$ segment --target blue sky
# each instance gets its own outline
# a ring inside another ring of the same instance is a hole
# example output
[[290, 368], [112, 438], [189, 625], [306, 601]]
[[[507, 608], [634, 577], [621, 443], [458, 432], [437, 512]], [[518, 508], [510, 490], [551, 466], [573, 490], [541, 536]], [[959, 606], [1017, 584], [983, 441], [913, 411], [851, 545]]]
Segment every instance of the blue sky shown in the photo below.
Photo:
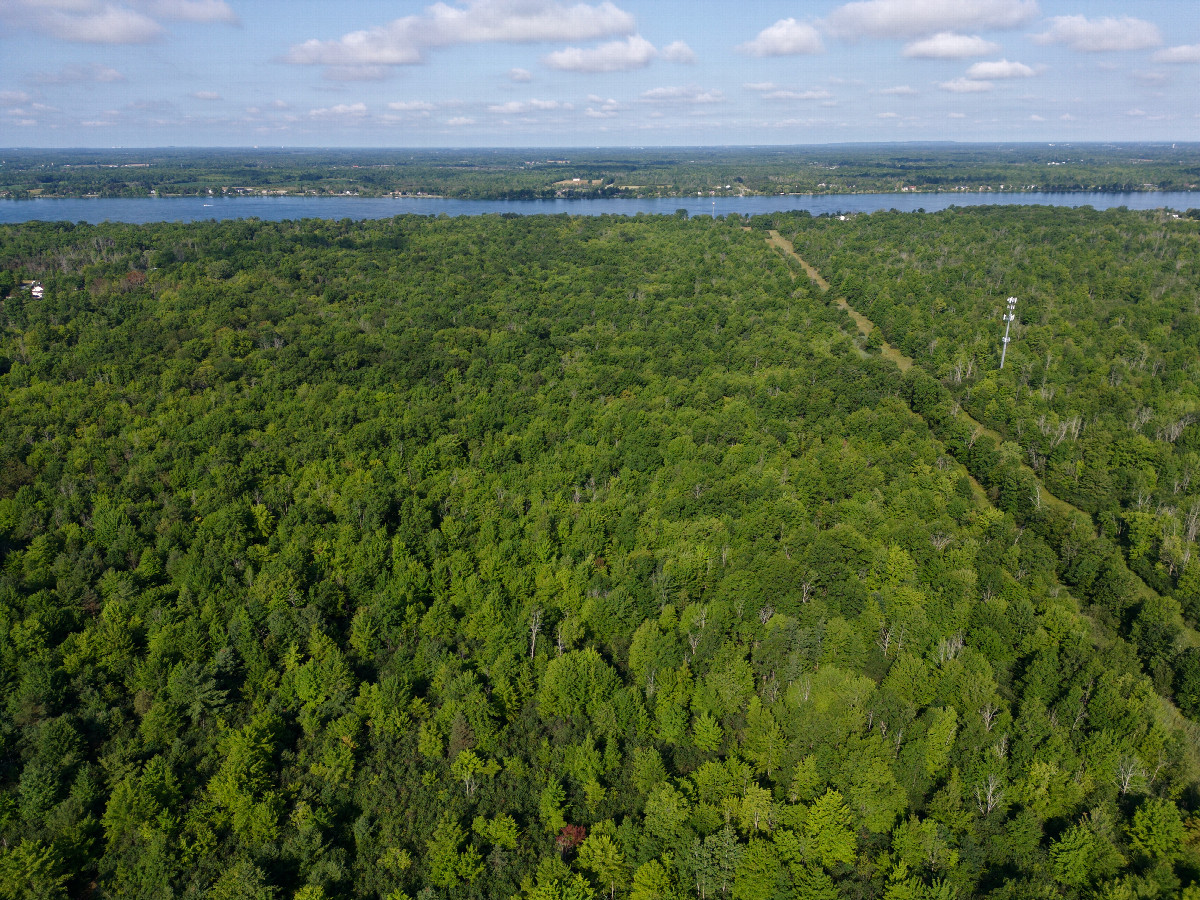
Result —
[[794, 144], [872, 141], [1200, 141], [1200, 9], [1195, 0], [1156, 0], [1136, 4], [1089, 0], [861, 0], [857, 2], [618, 0], [447, 0], [437, 3], [305, 0], [0, 0], [0, 147], [191, 146], [616, 146]]

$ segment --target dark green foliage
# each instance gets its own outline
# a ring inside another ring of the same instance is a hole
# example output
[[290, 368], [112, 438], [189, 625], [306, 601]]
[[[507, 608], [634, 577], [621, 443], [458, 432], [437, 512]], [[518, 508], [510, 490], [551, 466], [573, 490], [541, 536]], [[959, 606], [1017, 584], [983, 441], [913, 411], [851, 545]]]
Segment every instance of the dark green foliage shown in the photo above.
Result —
[[[472, 219], [130, 226], [32, 225], [0, 229], [0, 263], [46, 284], [41, 302], [20, 291], [3, 301], [0, 443], [0, 896], [97, 896], [326, 897], [960, 897], [1092, 890], [1169, 896], [1197, 879], [1195, 732], [1154, 690], [1194, 713], [1198, 667], [1172, 598], [1133, 593], [1125, 555], [1134, 519], [1107, 535], [1080, 515], [1032, 515], [1021, 499], [1034, 486], [1011, 446], [961, 433], [950, 388], [915, 368], [906, 378], [844, 333], [845, 320], [739, 222], [701, 217]], [[983, 473], [995, 503], [979, 495], [960, 462]]]

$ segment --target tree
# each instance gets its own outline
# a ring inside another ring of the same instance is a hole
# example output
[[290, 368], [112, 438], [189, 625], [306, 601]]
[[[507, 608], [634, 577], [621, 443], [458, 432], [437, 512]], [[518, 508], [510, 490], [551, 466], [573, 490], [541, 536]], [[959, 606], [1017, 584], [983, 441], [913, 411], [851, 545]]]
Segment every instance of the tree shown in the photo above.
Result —
[[828, 870], [840, 863], [851, 864], [856, 857], [856, 837], [851, 828], [852, 816], [840, 793], [830, 789], [810, 807], [804, 830], [808, 845], [808, 856]]
[[1082, 825], [1075, 825], [1070, 828], [1050, 847], [1050, 855], [1055, 878], [1064, 884], [1075, 887], [1084, 886], [1092, 877], [1092, 868], [1096, 853], [1096, 838], [1088, 828]]
[[1132, 847], [1138, 852], [1156, 861], [1171, 862], [1177, 857], [1183, 844], [1185, 833], [1179, 808], [1168, 800], [1152, 798], [1143, 802], [1136, 811], [1132, 821], [1126, 828]]
[[624, 857], [619, 848], [608, 835], [594, 831], [581, 844], [578, 851], [578, 861], [580, 866], [592, 872], [600, 885], [608, 889], [611, 898], [615, 897], [615, 892], [618, 887], [624, 888], [628, 878]]
[[60, 871], [61, 865], [53, 849], [26, 839], [0, 853], [0, 898], [7, 900], [23, 900], [27, 898], [45, 898], [49, 900], [66, 897], [65, 885], [69, 879], [68, 875]]
[[732, 894], [734, 900], [769, 900], [776, 892], [782, 873], [780, 862], [771, 844], [762, 840], [752, 840], [743, 853], [737, 867]]
[[667, 869], [658, 859], [647, 861], [635, 871], [630, 894], [630, 900], [673, 900], [676, 896], [670, 876]]

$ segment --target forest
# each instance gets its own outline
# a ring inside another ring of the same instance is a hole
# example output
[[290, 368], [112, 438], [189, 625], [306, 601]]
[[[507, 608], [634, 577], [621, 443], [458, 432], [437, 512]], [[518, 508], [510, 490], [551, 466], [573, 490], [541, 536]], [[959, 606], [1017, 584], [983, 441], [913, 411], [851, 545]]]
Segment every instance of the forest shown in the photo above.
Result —
[[[1163, 213], [994, 207], [848, 217], [398, 217], [391, 220], [0, 226], [0, 898], [218, 898], [446, 900], [950, 900], [954, 898], [1200, 898], [1200, 262], [1200, 222]], [[834, 285], [827, 293], [766, 241], [775, 229]], [[999, 369], [1000, 314], [1008, 294], [1020, 298], [1005, 368]], [[863, 337], [837, 297], [876, 323]], [[888, 347], [914, 358], [902, 373]]]
[[753, 195], [917, 191], [1188, 191], [1200, 189], [1200, 144], [921, 144], [830, 144], [809, 147], [609, 149], [447, 149], [425, 150], [181, 149], [5, 150], [0, 165], [0, 197], [123, 197], [268, 194], [303, 195], [350, 194], [373, 196], [424, 194], [464, 199], [518, 199]]

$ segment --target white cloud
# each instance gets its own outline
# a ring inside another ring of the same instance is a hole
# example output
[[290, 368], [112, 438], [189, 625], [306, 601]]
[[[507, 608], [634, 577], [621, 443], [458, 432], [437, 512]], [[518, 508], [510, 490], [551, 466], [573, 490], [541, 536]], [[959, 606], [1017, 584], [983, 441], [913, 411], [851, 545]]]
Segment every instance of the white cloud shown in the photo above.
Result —
[[877, 114], [877, 118], [884, 119], [899, 119], [899, 114], [892, 112], [883, 112]]
[[1006, 59], [1001, 60], [975, 63], [968, 69], [966, 74], [968, 79], [983, 81], [990, 79], [1005, 79], [1031, 77], [1036, 74], [1034, 69], [1020, 62], [1011, 62]]
[[678, 86], [669, 86], [650, 89], [642, 93], [640, 99], [645, 102], [652, 103], [671, 103], [704, 104], [722, 103], [725, 99], [720, 90], [704, 90], [695, 86], [682, 87]]
[[819, 34], [814, 26], [808, 23], [797, 22], [793, 17], [778, 21], [760, 32], [753, 40], [737, 46], [738, 51], [756, 57], [765, 57], [821, 53], [824, 48]]
[[1150, 22], [1130, 17], [1115, 18], [1109, 17], [1091, 20], [1081, 15], [1052, 17], [1048, 31], [1034, 36], [1035, 43], [1044, 44], [1062, 44], [1079, 51], [1092, 52], [1121, 51], [1147, 49], [1161, 44], [1162, 40], [1158, 27]]
[[833, 96], [829, 91], [817, 89], [819, 90], [796, 91], [790, 90], [776, 90], [768, 92], [763, 95], [765, 99], [785, 101], [800, 101], [823, 100], [829, 99]]
[[1038, 122], [1043, 122], [1047, 120], [1040, 115], [1036, 114], [1031, 114], [1029, 117], [1031, 121]]
[[1134, 108], [1126, 111], [1125, 115], [1132, 117], [1144, 117], [1147, 115], [1146, 112], [1138, 108]]
[[191, 94], [192, 97], [196, 99], [208, 101], [215, 101], [223, 99], [219, 93], [212, 91], [196, 91]]
[[1153, 55], [1153, 61], [1163, 63], [1200, 63], [1200, 44], [1182, 45], [1167, 48], [1159, 51]]
[[224, 0], [155, 0], [145, 5], [148, 11], [153, 15], [169, 19], [200, 23], [224, 22], [233, 24], [238, 22], [238, 17]]
[[370, 29], [348, 33], [335, 40], [312, 40], [293, 46], [283, 59], [298, 64], [335, 65], [409, 65], [423, 62], [427, 49], [474, 43], [530, 43], [566, 40], [589, 40], [634, 32], [634, 18], [607, 0], [599, 5], [577, 4], [569, 7], [555, 0], [469, 0], [464, 7], [440, 2], [426, 8], [422, 14], [403, 17]]
[[696, 62], [696, 53], [684, 42], [680, 40], [671, 43], [664, 47], [662, 54], [663, 58], [670, 62], [685, 64], [692, 64]]
[[987, 81], [979, 81], [961, 77], [950, 81], [938, 83], [938, 87], [946, 91], [954, 93], [973, 93], [984, 92], [992, 90], [993, 84]]
[[596, 95], [589, 95], [588, 101], [595, 105], [588, 107], [585, 111], [585, 115], [591, 118], [612, 118], [617, 116], [622, 108], [620, 104], [613, 98], [604, 99]]
[[624, 40], [613, 41], [589, 49], [570, 47], [548, 54], [543, 61], [549, 67], [557, 70], [590, 73], [629, 71], [646, 67], [659, 53], [649, 41], [639, 35], [632, 35]]
[[468, 117], [463, 117], [454, 117], [446, 121], [446, 124], [453, 127], [465, 127], [475, 124], [475, 120]]
[[535, 111], [572, 110], [573, 105], [553, 100], [532, 99], [528, 101], [509, 101], [505, 103], [487, 106], [489, 112], [511, 115], [526, 114]]
[[885, 95], [904, 96], [911, 96], [919, 94], [916, 90], [907, 85], [902, 85], [881, 90], [880, 93]]
[[753, 91], [762, 92], [773, 91], [780, 88], [773, 82], [757, 82], [755, 83], [744, 83], [743, 88]]
[[308, 114], [311, 118], [322, 119], [361, 119], [367, 115], [367, 108], [364, 102], [357, 102], [352, 104], [340, 104], [327, 108], [311, 109]]
[[427, 114], [435, 109], [434, 104], [424, 101], [394, 101], [387, 104], [388, 109], [400, 112], [423, 113]]
[[155, 41], [166, 32], [161, 20], [195, 23], [237, 23], [237, 16], [224, 0], [96, 0], [1, 0], [0, 13], [12, 25], [30, 29], [65, 41], [96, 44], [137, 44]]
[[108, 44], [132, 44], [145, 43], [158, 39], [165, 31], [158, 22], [132, 9], [106, 6], [96, 11], [80, 14], [59, 9], [48, 10], [41, 28], [54, 36], [70, 42]]
[[825, 23], [831, 32], [842, 37], [912, 38], [941, 32], [968, 29], [1004, 29], [1018, 27], [1037, 15], [1039, 11], [1036, 0], [861, 0], [843, 5], [832, 12]]
[[32, 80], [41, 85], [65, 85], [81, 83], [112, 83], [126, 81], [125, 76], [120, 72], [112, 68], [98, 64], [68, 65], [58, 71], [35, 74]]
[[1065, 113], [1060, 116], [1060, 120], [1069, 122], [1071, 121], [1075, 121], [1075, 116], [1069, 113]]
[[98, 120], [85, 120], [80, 122], [81, 127], [110, 127], [114, 125], [114, 123], [110, 121]]
[[508, 73], [509, 80], [515, 83], [526, 83], [532, 81], [532, 75], [528, 70], [521, 68], [511, 68]]
[[0, 91], [0, 104], [16, 104], [27, 103], [31, 98], [28, 93], [21, 91]]
[[966, 119], [966, 114], [959, 112], [951, 112], [947, 114], [947, 118], [954, 119]]
[[904, 47], [903, 56], [909, 58], [960, 59], [991, 54], [999, 50], [1000, 46], [977, 35], [965, 35], [952, 32], [940, 32], [929, 37], [911, 42]]
[[322, 76], [325, 80], [339, 82], [360, 82], [383, 81], [390, 77], [392, 71], [389, 66], [375, 65], [349, 65], [345, 66], [330, 66], [323, 69]]

